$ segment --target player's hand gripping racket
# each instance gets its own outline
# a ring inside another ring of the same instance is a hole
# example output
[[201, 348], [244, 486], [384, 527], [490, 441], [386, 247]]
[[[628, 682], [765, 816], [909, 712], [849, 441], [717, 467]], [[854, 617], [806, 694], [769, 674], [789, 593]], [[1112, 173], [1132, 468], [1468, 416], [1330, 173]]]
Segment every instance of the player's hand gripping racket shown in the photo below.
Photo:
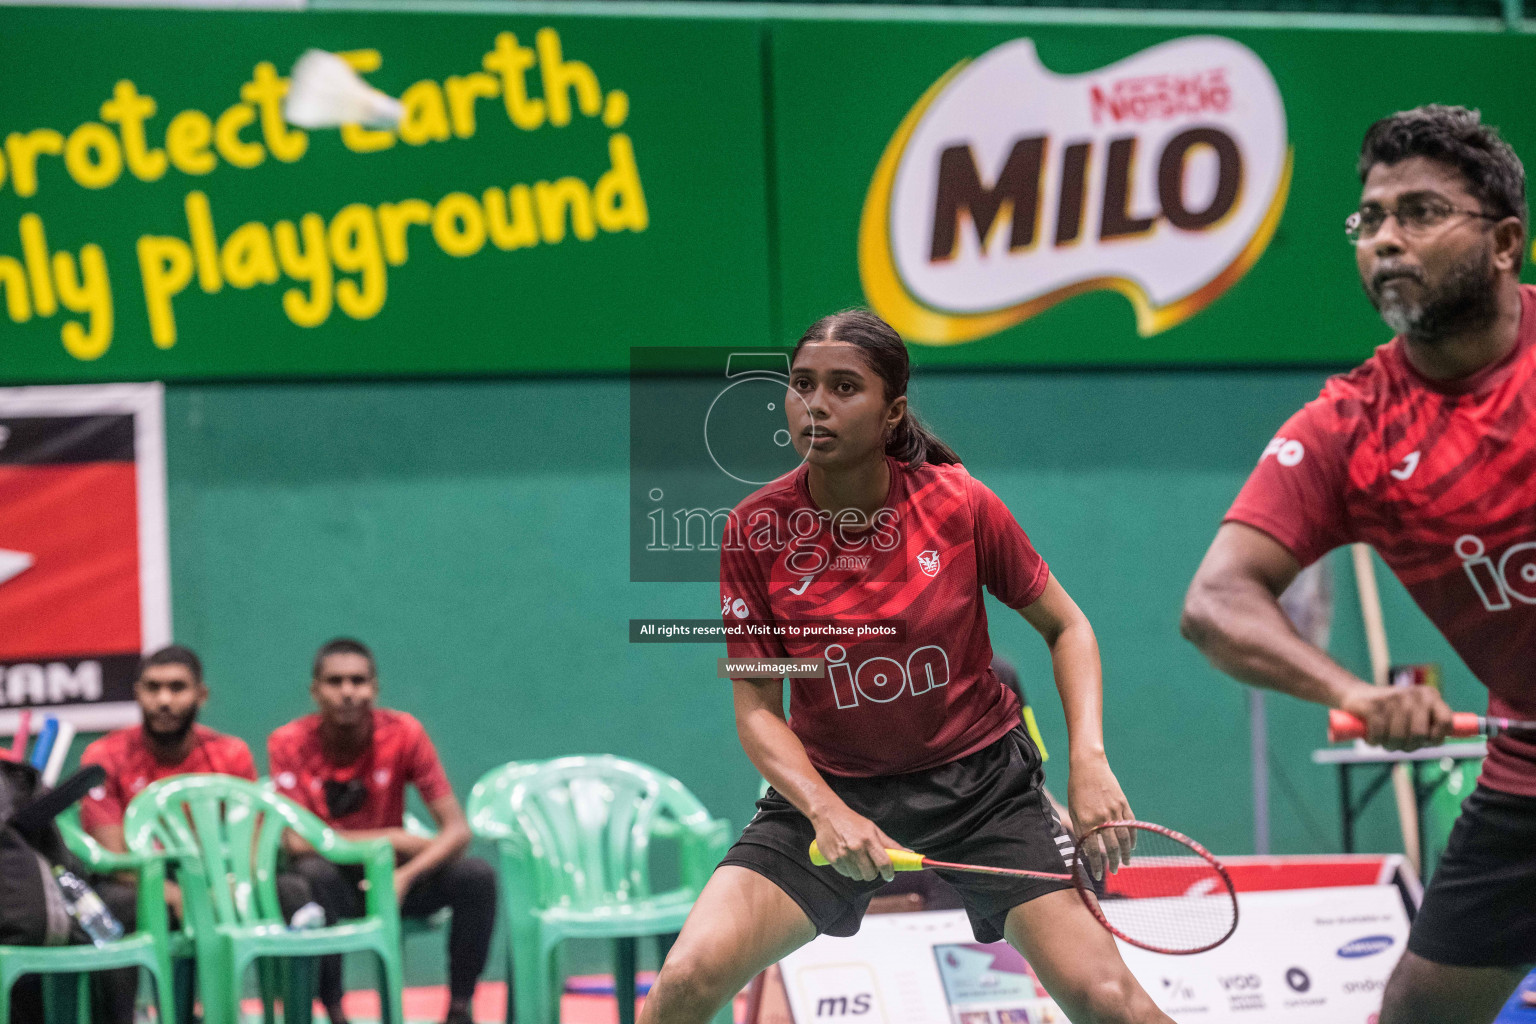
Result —
[[[1239, 918], [1234, 886], [1221, 863], [1197, 842], [1175, 831], [1147, 822], [1124, 820], [1107, 822], [1079, 837], [1072, 854], [1070, 873], [1054, 873], [936, 861], [911, 851], [886, 850], [896, 871], [934, 869], [1053, 880], [1070, 882], [1094, 917], [1111, 933], [1130, 944], [1157, 953], [1182, 956], [1216, 948], [1234, 933]], [[1099, 842], [1116, 846], [1120, 830], [1128, 832], [1134, 851], [1127, 864], [1099, 879], [1094, 877], [1087, 849], [1097, 850]], [[829, 863], [813, 841], [810, 850], [811, 862], [822, 867]]]
[[[1527, 739], [1536, 739], [1536, 721], [1524, 721], [1492, 716], [1483, 716], [1472, 713], [1454, 713], [1450, 736], [1461, 737], [1483, 736], [1491, 738], [1504, 733], [1511, 733]], [[1367, 728], [1363, 720], [1344, 711], [1334, 709], [1329, 712], [1328, 740], [1332, 742], [1366, 738]]]

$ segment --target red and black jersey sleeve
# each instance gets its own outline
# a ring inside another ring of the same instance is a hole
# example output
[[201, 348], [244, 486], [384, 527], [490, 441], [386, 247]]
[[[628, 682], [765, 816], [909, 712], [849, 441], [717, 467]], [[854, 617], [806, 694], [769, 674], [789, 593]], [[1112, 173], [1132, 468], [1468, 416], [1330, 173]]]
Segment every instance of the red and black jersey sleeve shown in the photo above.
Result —
[[98, 765], [106, 771], [106, 777], [101, 785], [90, 790], [80, 802], [80, 818], [82, 827], [89, 832], [103, 826], [122, 825], [128, 800], [123, 780], [123, 759], [120, 746], [112, 741], [112, 733], [89, 744], [81, 756], [80, 765]]
[[1348, 480], [1347, 424], [1339, 418], [1326, 398], [1319, 398], [1293, 415], [1269, 443], [1223, 521], [1242, 522], [1265, 532], [1287, 548], [1302, 566], [1309, 565], [1327, 552], [1353, 539], [1345, 503]]
[[1045, 590], [1049, 577], [1049, 568], [1004, 503], [987, 487], [971, 476], [968, 480], [973, 510], [975, 547], [979, 580], [994, 596], [1010, 607], [1020, 609], [1034, 603]]
[[[743, 536], [739, 544], [721, 544], [721, 616], [727, 625], [745, 620], [767, 621], [773, 618], [769, 603], [767, 572], [773, 552], [755, 553]], [[764, 636], [733, 636], [727, 640], [727, 654], [733, 658], [783, 658], [788, 656], [779, 637]]]
[[414, 785], [425, 803], [430, 804], [453, 792], [433, 743], [421, 723], [413, 717], [402, 715], [405, 722], [400, 760], [402, 777]]

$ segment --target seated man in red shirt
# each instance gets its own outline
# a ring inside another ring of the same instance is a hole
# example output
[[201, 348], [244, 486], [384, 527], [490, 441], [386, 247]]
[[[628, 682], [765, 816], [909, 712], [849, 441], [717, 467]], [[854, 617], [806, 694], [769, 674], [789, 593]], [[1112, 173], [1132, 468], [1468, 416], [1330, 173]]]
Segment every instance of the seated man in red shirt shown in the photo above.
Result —
[[[176, 775], [195, 773], [226, 774], [255, 781], [257, 776], [253, 758], [245, 742], [197, 723], [197, 718], [209, 696], [198, 655], [184, 646], [170, 645], [142, 659], [133, 693], [142, 713], [142, 725], [116, 730], [88, 745], [81, 757], [82, 765], [99, 764], [106, 772], [106, 780], [80, 801], [81, 826], [104, 847], [115, 852], [125, 852], [123, 822], [127, 803], [150, 783]], [[131, 1024], [137, 987], [136, 970], [108, 972], [102, 990], [109, 1007], [103, 1015], [116, 1024]], [[136, 877], [130, 873], [94, 880], [100, 895], [128, 931], [134, 930], [136, 918]], [[279, 876], [279, 897], [287, 914], [308, 900], [304, 880], [293, 876]], [[166, 881], [166, 897], [175, 921], [182, 915], [182, 893], [175, 881]]]
[[[496, 911], [496, 879], [493, 869], [481, 859], [462, 856], [472, 837], [466, 819], [422, 724], [407, 713], [377, 708], [378, 681], [373, 653], [357, 640], [335, 639], [322, 646], [316, 656], [310, 690], [319, 711], [274, 730], [268, 741], [269, 765], [280, 792], [316, 813], [347, 839], [387, 838], [396, 853], [395, 887], [404, 917], [425, 917], [446, 906], [453, 909], [448, 944], [450, 1004], [446, 1024], [469, 1024], [473, 991], [487, 960]], [[330, 923], [363, 914], [362, 867], [336, 865], [316, 855], [309, 845], [291, 832], [284, 839], [295, 870], [307, 878]], [[343, 1024], [341, 958], [323, 958], [318, 993], [333, 1024]], [[404, 830], [405, 784], [414, 784], [436, 822], [438, 834], [430, 840]]]

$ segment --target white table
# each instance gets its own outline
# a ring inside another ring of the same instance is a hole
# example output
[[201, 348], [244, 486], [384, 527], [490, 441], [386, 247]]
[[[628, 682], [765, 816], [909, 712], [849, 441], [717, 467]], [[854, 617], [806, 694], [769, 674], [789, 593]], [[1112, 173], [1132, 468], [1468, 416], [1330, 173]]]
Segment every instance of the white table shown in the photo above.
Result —
[[[1393, 768], [1400, 763], [1407, 764], [1411, 775], [1416, 805], [1421, 814], [1430, 797], [1445, 783], [1448, 774], [1443, 774], [1431, 784], [1422, 781], [1420, 768], [1424, 763], [1449, 759], [1456, 761], [1481, 759], [1486, 756], [1487, 748], [1483, 740], [1445, 744], [1408, 751], [1391, 751], [1357, 741], [1353, 746], [1325, 748], [1312, 751], [1312, 762], [1319, 764], [1332, 764], [1338, 767], [1344, 853], [1354, 853], [1354, 830], [1357, 819], [1389, 779]], [[1378, 769], [1356, 801], [1352, 792], [1351, 775], [1360, 766]], [[1419, 829], [1420, 864], [1426, 864], [1427, 851], [1424, 830]]]

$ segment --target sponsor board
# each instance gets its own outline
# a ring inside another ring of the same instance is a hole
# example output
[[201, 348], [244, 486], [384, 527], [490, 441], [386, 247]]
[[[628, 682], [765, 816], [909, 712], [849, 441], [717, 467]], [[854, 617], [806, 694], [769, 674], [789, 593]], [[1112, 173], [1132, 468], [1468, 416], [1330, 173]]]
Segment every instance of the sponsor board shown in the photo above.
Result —
[[[1125, 962], [1160, 1008], [1183, 1024], [1200, 1021], [1263, 1024], [1366, 1024], [1379, 1010], [1384, 984], [1402, 951], [1409, 927], [1401, 894], [1392, 884], [1326, 888], [1239, 893], [1241, 924], [1231, 940], [1216, 949], [1189, 957], [1166, 957], [1120, 944]], [[795, 1024], [832, 1020], [879, 1020], [897, 1024], [981, 1024], [1071, 1024], [1021, 957], [1004, 943], [976, 944], [963, 911], [868, 916], [857, 935], [846, 938], [821, 936], [780, 963]], [[1369, 956], [1342, 957], [1337, 950], [1375, 947]]]
[[1289, 1021], [1364, 1022], [1379, 1010], [1385, 982], [1401, 954], [1409, 927], [1402, 896], [1394, 885], [1363, 886], [1239, 893], [1240, 925], [1230, 942], [1206, 953], [1177, 960], [1176, 969], [1182, 987], [1176, 991], [1147, 982], [1175, 970], [1169, 958], [1122, 945], [1124, 959], [1164, 1011], [1182, 1022], [1229, 1021], [1282, 1024]]
[[141, 652], [170, 642], [170, 622], [161, 390], [157, 384], [0, 389], [0, 624], [0, 733], [13, 731], [20, 710], [43, 711], [71, 722], [82, 730], [101, 730], [138, 721], [132, 694], [133, 675]]
[[871, 306], [911, 340], [937, 344], [966, 342], [997, 333], [1080, 293], [1099, 290], [1117, 291], [1132, 302], [1140, 335], [1158, 334], [1200, 312], [1240, 279], [1262, 254], [1277, 228], [1288, 193], [1292, 162], [1281, 93], [1264, 62], [1246, 46], [1218, 36], [1194, 36], [1159, 44], [1099, 70], [1063, 76], [1044, 66], [1031, 38], [1012, 40], [952, 69], [928, 89], [900, 124], [878, 165], [865, 203], [859, 233], [860, 273]]

